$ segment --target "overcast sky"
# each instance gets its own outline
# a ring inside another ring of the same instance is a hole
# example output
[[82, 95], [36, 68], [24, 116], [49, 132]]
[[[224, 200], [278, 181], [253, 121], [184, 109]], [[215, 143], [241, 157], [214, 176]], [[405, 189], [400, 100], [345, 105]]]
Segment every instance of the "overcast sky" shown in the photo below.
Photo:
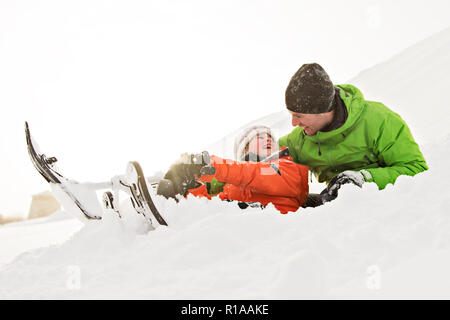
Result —
[[0, 213], [27, 210], [28, 202], [14, 203], [14, 198], [44, 190], [46, 185], [33, 169], [26, 153], [22, 122], [28, 120], [36, 139], [44, 151], [59, 158], [63, 173], [77, 180], [101, 181], [122, 173], [128, 161], [138, 159], [147, 174], [166, 169], [182, 151], [195, 152], [249, 121], [284, 109], [284, 90], [290, 78], [303, 63], [318, 62], [326, 69], [335, 83], [344, 83], [364, 70], [388, 59], [407, 47], [449, 26], [450, 2], [446, 0], [410, 1], [365, 1], [361, 0], [323, 1], [244, 1], [165, 1], [67, 1], [63, 0], [43, 1], [0, 0], [0, 128], [1, 174], [0, 191], [4, 197], [0, 203]]

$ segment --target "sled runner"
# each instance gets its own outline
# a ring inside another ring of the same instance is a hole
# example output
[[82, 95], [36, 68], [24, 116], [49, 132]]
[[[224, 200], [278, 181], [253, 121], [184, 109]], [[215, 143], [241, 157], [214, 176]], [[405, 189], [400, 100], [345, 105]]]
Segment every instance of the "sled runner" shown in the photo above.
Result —
[[51, 186], [54, 195], [66, 210], [77, 213], [77, 216], [83, 220], [101, 219], [103, 214], [103, 210], [98, 201], [96, 191], [104, 189], [109, 190], [103, 193], [103, 204], [106, 209], [112, 209], [121, 217], [118, 207], [120, 191], [124, 192], [129, 197], [136, 212], [143, 215], [154, 228], [158, 225], [168, 225], [157, 209], [154, 203], [151, 195], [142, 169], [138, 162], [134, 161], [128, 163], [126, 173], [123, 175], [113, 177], [110, 182], [100, 183], [78, 183], [77, 181], [68, 179], [60, 173], [55, 164], [58, 160], [54, 157], [48, 157], [40, 151], [30, 132], [29, 125], [25, 121], [25, 132], [28, 151], [29, 155], [34, 166], [37, 170]]

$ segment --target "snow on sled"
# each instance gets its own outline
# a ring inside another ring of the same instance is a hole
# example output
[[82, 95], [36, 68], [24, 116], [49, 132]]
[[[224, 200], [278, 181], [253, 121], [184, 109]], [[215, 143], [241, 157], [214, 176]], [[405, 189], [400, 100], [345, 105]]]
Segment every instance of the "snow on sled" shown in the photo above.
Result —
[[154, 229], [158, 225], [168, 225], [157, 209], [154, 203], [151, 195], [142, 169], [138, 162], [132, 161], [128, 163], [125, 174], [113, 177], [110, 182], [100, 183], [79, 183], [76, 181], [68, 179], [61, 174], [55, 164], [57, 160], [55, 157], [48, 157], [40, 151], [30, 132], [29, 125], [25, 121], [25, 133], [28, 150], [32, 163], [37, 170], [50, 185], [53, 193], [64, 209], [76, 215], [81, 221], [101, 219], [104, 211], [98, 200], [96, 191], [101, 190], [107, 190], [103, 195], [103, 204], [106, 209], [113, 210], [120, 216], [118, 208], [119, 198], [119, 193], [124, 192], [129, 198], [133, 206], [137, 213], [142, 214]]

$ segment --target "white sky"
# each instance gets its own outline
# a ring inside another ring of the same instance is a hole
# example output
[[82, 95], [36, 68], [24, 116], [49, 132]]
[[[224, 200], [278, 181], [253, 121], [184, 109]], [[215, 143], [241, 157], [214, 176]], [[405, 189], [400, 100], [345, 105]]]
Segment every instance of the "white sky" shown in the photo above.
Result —
[[79, 181], [101, 181], [123, 172], [128, 161], [138, 159], [147, 175], [163, 170], [183, 152], [195, 152], [247, 122], [284, 108], [284, 90], [291, 76], [303, 63], [318, 62], [326, 69], [335, 83], [345, 82], [363, 70], [387, 59], [409, 46], [449, 26], [450, 1], [446, 0], [410, 1], [279, 1], [180, 1], [100, 1], [96, 0], [70, 1], [34, 1], [0, 0], [0, 150], [1, 154], [0, 213], [27, 212], [29, 203], [25, 201], [15, 202], [48, 187], [33, 168], [26, 152], [22, 123], [28, 120], [36, 139], [44, 151], [59, 158], [63, 173]]

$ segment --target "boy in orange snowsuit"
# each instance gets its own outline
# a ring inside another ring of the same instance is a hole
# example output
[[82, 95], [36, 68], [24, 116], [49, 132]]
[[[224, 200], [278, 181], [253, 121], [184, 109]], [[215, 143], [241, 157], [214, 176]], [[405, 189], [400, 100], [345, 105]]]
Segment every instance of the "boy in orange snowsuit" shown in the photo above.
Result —
[[[282, 213], [293, 212], [305, 204], [308, 194], [308, 167], [294, 163], [287, 150], [282, 150], [273, 156], [269, 157], [274, 151], [279, 151], [270, 128], [263, 126], [253, 126], [245, 130], [237, 137], [234, 150], [235, 158], [242, 161], [223, 159], [214, 155], [201, 164], [185, 165], [181, 171], [186, 172], [188, 168], [195, 167], [195, 182], [191, 181], [187, 183], [185, 178], [183, 192], [177, 192], [186, 196], [190, 194], [211, 199], [214, 195], [223, 200], [235, 200], [239, 202], [239, 206], [243, 208], [251, 204], [257, 203], [265, 206], [271, 203]], [[171, 172], [175, 171], [179, 164], [172, 167], [166, 175], [166, 179], [176, 180]], [[165, 195], [161, 190], [158, 185], [158, 193]]]

